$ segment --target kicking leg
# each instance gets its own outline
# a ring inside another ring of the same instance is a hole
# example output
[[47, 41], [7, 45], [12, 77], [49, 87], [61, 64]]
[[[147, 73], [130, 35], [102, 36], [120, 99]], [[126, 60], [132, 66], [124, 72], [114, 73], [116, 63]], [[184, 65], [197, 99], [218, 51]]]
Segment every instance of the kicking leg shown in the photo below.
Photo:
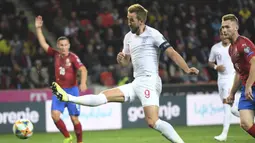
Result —
[[174, 143], [184, 143], [184, 142], [180, 137], [175, 130], [172, 125], [165, 121], [159, 119], [158, 117], [158, 113], [159, 107], [154, 105], [150, 106], [148, 106], [144, 107], [145, 119], [146, 121], [149, 126], [150, 127], [158, 131], [167, 139]]
[[[129, 92], [132, 92], [132, 90], [128, 90], [131, 88], [131, 84], [129, 84], [115, 88], [106, 90], [97, 95], [93, 94], [92, 94], [81, 96], [76, 97], [66, 93], [57, 83], [53, 82], [52, 86], [52, 90], [59, 100], [64, 101], [72, 102], [78, 104], [86, 106], [98, 106], [104, 104], [108, 102], [123, 102], [128, 100], [129, 98]], [[122, 90], [124, 88], [126, 88], [127, 94], [125, 96]], [[127, 88], [125, 87], [129, 87]]]
[[92, 94], [81, 96], [75, 97], [77, 96], [68, 95], [68, 101], [71, 102], [82, 105], [89, 106], [98, 106], [104, 104], [108, 102], [124, 102], [124, 95], [118, 88], [114, 88], [112, 89], [106, 90], [97, 95]]

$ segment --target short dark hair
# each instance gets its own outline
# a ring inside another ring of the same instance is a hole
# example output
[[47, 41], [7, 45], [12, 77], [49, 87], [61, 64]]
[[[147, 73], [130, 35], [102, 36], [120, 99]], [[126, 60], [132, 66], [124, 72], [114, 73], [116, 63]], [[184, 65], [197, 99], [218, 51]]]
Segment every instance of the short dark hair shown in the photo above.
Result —
[[69, 38], [65, 36], [62, 36], [58, 38], [57, 41], [58, 42], [62, 40], [68, 40], [70, 42]]

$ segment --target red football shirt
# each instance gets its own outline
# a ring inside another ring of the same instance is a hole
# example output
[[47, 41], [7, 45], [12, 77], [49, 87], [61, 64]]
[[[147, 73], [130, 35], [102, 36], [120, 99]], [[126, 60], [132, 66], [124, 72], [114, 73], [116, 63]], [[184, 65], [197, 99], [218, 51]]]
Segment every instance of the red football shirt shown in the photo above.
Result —
[[[229, 49], [229, 53], [231, 57], [231, 59], [234, 65], [235, 70], [239, 73], [241, 81], [242, 79], [242, 84], [245, 85], [249, 75], [250, 67], [250, 63], [249, 63], [252, 57], [255, 56], [255, 47], [253, 43], [247, 38], [243, 36], [239, 36], [236, 41], [232, 44], [231, 45]], [[253, 85], [255, 85], [254, 83]]]
[[50, 47], [49, 46], [47, 53], [48, 55], [53, 56], [54, 56], [55, 69], [55, 73], [56, 81], [62, 88], [69, 88], [75, 86], [77, 86], [77, 79], [76, 77], [78, 69], [83, 65], [77, 55], [71, 52], [66, 56], [62, 57], [60, 53], [52, 48]]

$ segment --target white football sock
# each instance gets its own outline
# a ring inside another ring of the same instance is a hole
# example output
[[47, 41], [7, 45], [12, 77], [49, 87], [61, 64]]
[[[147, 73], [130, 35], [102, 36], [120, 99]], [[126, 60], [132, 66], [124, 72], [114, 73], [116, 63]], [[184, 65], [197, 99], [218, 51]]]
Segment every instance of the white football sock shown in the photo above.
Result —
[[231, 106], [228, 104], [223, 104], [224, 111], [224, 115], [223, 128], [222, 134], [227, 135], [228, 134], [229, 126], [230, 128], [231, 113]]
[[173, 127], [168, 123], [159, 119], [158, 119], [155, 124], [155, 125], [154, 129], [160, 132], [161, 132], [161, 134], [173, 143], [184, 143], [184, 142], [180, 137]]
[[97, 95], [92, 94], [81, 96], [73, 96], [69, 94], [68, 95], [69, 102], [71, 102], [82, 105], [89, 106], [97, 106], [107, 103], [107, 99], [105, 95], [101, 93]]
[[232, 106], [231, 110], [232, 114], [236, 116], [236, 117], [240, 117], [240, 114], [238, 110], [239, 99], [240, 98], [236, 97]]
[[240, 117], [240, 114], [238, 110], [238, 107], [234, 106], [232, 106], [231, 111], [234, 116], [239, 117]]

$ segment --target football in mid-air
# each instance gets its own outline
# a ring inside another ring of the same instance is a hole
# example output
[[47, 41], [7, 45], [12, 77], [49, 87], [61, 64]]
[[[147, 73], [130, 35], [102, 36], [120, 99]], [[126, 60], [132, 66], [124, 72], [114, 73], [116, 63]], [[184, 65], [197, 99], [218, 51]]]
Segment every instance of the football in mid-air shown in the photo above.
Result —
[[13, 126], [13, 130], [14, 136], [15, 134], [18, 138], [23, 139], [27, 139], [33, 135], [33, 129], [34, 129], [33, 125], [31, 121], [26, 119], [19, 119], [21, 120], [17, 120], [14, 124]]

